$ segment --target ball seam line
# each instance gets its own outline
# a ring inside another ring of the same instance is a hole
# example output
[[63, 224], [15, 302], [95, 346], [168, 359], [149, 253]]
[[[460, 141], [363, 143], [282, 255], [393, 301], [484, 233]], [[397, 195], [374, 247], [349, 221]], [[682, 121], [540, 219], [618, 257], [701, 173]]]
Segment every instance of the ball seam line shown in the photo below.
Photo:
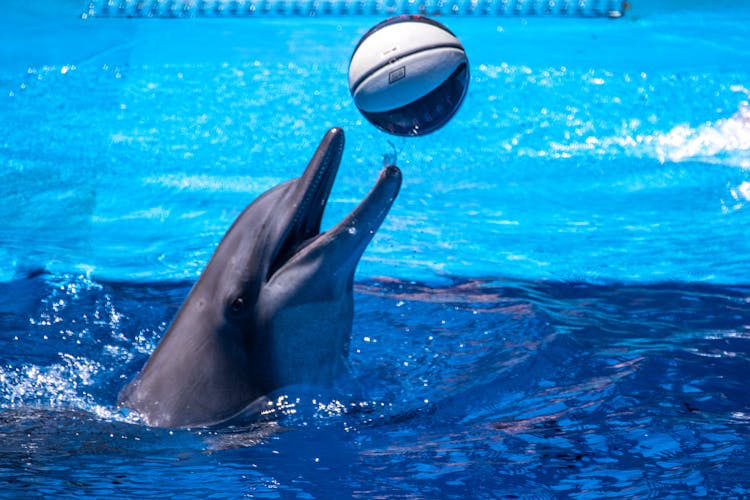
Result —
[[441, 43], [417, 48], [400, 55], [396, 58], [387, 60], [384, 64], [381, 64], [367, 71], [350, 86], [350, 92], [352, 97], [361, 83], [378, 71], [391, 64], [394, 64], [400, 60], [411, 55], [425, 51], [442, 48], [454, 48], [462, 50], [460, 51], [465, 51], [464, 47], [459, 43]]

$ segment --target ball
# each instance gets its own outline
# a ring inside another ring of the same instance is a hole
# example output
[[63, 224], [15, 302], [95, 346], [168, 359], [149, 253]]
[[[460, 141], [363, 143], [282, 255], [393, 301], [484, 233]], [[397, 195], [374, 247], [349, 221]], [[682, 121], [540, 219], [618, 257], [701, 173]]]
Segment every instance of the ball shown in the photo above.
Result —
[[349, 88], [355, 104], [367, 120], [382, 130], [398, 136], [418, 136], [430, 133], [445, 125], [456, 113], [464, 100], [469, 85], [469, 63], [463, 46], [456, 36], [441, 23], [421, 15], [400, 15], [381, 22], [368, 31], [357, 44], [350, 61], [348, 75]]

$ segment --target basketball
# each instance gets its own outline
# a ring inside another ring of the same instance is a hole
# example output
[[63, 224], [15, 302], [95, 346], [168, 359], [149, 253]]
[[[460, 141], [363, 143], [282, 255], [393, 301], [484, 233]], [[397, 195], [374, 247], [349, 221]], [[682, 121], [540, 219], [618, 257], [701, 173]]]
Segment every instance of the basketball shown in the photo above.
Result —
[[385, 132], [400, 136], [419, 136], [431, 133], [446, 124], [459, 109], [467, 92], [469, 81], [469, 63], [463, 46], [456, 36], [444, 25], [427, 17], [416, 15], [402, 15], [390, 18], [376, 25], [363, 36], [357, 45], [350, 60], [348, 76], [349, 88], [355, 104], [367, 120]]

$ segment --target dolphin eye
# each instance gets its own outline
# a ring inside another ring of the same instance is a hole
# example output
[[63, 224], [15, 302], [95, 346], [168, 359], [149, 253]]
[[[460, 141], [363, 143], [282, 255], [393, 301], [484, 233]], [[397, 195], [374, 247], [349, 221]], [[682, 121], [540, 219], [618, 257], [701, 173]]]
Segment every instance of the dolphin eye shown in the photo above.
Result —
[[230, 307], [232, 312], [237, 313], [241, 312], [244, 309], [245, 305], [245, 301], [243, 297], [237, 297], [232, 303]]

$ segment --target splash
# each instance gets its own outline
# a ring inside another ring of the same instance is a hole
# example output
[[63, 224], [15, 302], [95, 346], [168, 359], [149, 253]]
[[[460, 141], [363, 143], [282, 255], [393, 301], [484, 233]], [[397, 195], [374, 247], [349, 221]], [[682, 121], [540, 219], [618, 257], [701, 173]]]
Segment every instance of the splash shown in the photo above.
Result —
[[[661, 163], [672, 162], [699, 161], [712, 164], [718, 164], [750, 170], [750, 102], [741, 101], [736, 112], [729, 117], [707, 122], [698, 126], [682, 123], [665, 132], [658, 131], [648, 134], [640, 134], [635, 131], [643, 124], [640, 119], [632, 119], [619, 134], [598, 137], [589, 134], [583, 141], [552, 141], [546, 147], [539, 150], [520, 150], [521, 155], [537, 157], [569, 158], [577, 154], [586, 154], [595, 156], [624, 155], [639, 158], [655, 158]], [[747, 89], [737, 86], [732, 89], [749, 93]], [[582, 121], [582, 126], [591, 126], [588, 122]]]
[[106, 420], [129, 420], [112, 405], [113, 399], [110, 392], [117, 384], [121, 368], [135, 357], [141, 347], [140, 337], [147, 334], [141, 329], [134, 340], [126, 334], [128, 319], [105, 286], [83, 275], [65, 275], [57, 276], [40, 274], [11, 282], [7, 287], [29, 296], [28, 300], [18, 302], [13, 308], [6, 307], [6, 329], [0, 339], [0, 346], [6, 354], [0, 367], [0, 411], [34, 409], [49, 411], [84, 411]]
[[[694, 128], [686, 124], [680, 124], [667, 133], [657, 133], [651, 138], [657, 158], [662, 162], [668, 161], [677, 162], [692, 160], [697, 160], [713, 163], [721, 163], [746, 169], [750, 169], [750, 104], [746, 101], [742, 101], [738, 109], [732, 116], [702, 125]], [[732, 90], [750, 95], [750, 91], [742, 86], [733, 86]]]
[[112, 419], [117, 416], [113, 408], [98, 403], [88, 389], [94, 385], [97, 374], [104, 369], [100, 362], [65, 353], [60, 353], [61, 361], [49, 366], [42, 366], [26, 363], [20, 366], [0, 368], [0, 394], [2, 394], [2, 407], [7, 408], [40, 407], [50, 409], [59, 409], [74, 408], [83, 409], [105, 419]]

